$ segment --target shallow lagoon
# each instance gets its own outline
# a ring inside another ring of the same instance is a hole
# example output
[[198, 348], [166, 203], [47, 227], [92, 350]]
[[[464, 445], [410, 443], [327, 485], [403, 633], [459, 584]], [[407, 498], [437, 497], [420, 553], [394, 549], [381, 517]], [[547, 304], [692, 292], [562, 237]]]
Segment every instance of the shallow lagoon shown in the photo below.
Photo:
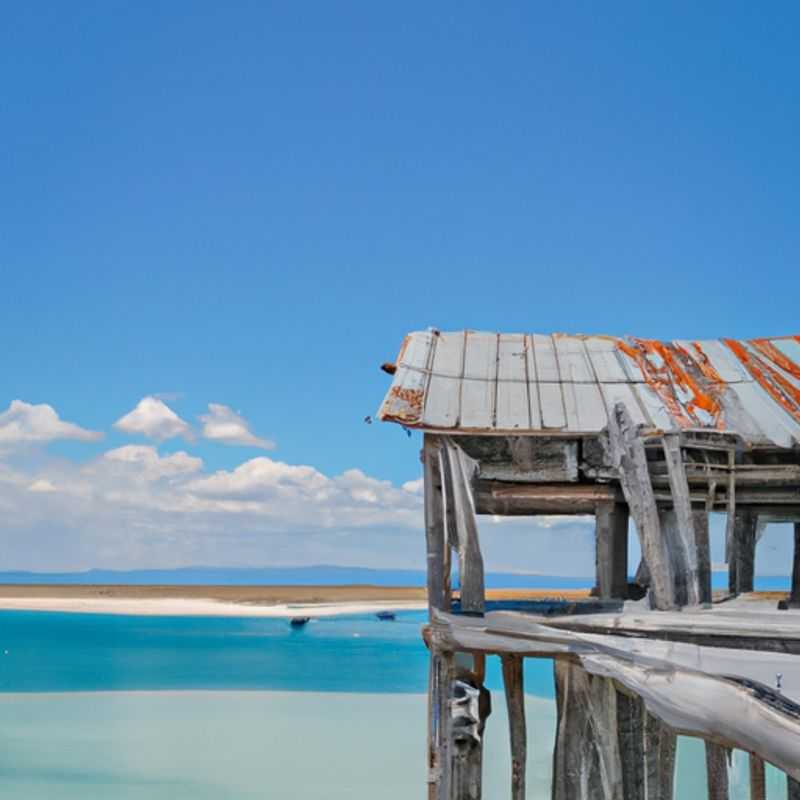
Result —
[[[1, 612], [0, 629], [0, 798], [14, 800], [217, 798], [405, 798], [423, 795], [426, 710], [427, 655], [418, 633], [424, 614], [400, 613], [396, 622], [382, 623], [367, 615], [313, 621], [301, 631], [292, 631], [285, 620], [132, 617], [31, 612]], [[526, 670], [529, 741], [529, 798], [548, 798], [554, 723], [551, 662], [528, 660]], [[486, 737], [486, 798], [509, 796], [508, 742], [502, 694], [496, 694]], [[680, 739], [676, 798], [705, 799], [705, 767], [701, 742]], [[747, 761], [739, 756], [733, 762], [734, 800], [747, 798]], [[501, 688], [497, 659], [489, 659], [488, 683], [494, 691]], [[771, 772], [770, 800], [786, 797], [782, 780]]]

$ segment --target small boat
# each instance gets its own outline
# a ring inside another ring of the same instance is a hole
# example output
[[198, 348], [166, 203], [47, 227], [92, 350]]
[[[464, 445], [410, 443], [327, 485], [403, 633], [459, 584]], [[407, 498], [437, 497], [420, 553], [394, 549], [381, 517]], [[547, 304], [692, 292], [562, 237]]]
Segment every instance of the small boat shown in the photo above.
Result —
[[290, 619], [290, 626], [293, 628], [301, 628], [307, 624], [311, 619], [308, 617], [295, 617]]
[[380, 611], [376, 613], [377, 620], [386, 621], [392, 621], [396, 619], [395, 613], [391, 611]]

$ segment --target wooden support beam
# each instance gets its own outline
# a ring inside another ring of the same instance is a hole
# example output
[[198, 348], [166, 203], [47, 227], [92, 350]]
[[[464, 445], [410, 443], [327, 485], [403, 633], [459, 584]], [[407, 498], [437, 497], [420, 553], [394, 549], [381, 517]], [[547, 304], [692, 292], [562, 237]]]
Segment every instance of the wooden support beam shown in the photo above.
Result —
[[794, 546], [793, 567], [791, 591], [789, 602], [793, 605], [800, 605], [800, 522], [794, 523]]
[[712, 742], [707, 741], [705, 745], [708, 788], [708, 800], [729, 800], [728, 758], [730, 753], [726, 748]]
[[451, 749], [451, 775], [449, 800], [480, 800], [482, 795], [482, 769], [484, 733], [486, 720], [491, 712], [491, 698], [484, 686], [485, 674], [485, 655], [456, 651], [454, 658], [454, 669], [450, 703]]
[[629, 516], [627, 507], [622, 504], [603, 503], [597, 506], [595, 515], [596, 521], [596, 583], [599, 599], [626, 599], [628, 579], [628, 526]]
[[450, 690], [453, 673], [453, 657], [452, 653], [439, 649], [434, 639], [430, 649], [428, 701], [428, 800], [450, 800], [451, 772], [451, 737]]
[[675, 581], [676, 601], [678, 605], [697, 606], [700, 602], [700, 593], [698, 581], [697, 549], [696, 536], [688, 483], [679, 434], [666, 434], [663, 439], [663, 448], [668, 469], [670, 489], [673, 501], [671, 515], [674, 524], [667, 539], [673, 562]]
[[503, 677], [509, 724], [511, 759], [511, 800], [525, 800], [526, 794], [526, 774], [527, 742], [524, 695], [523, 658], [515, 655], [507, 655], [502, 658]]
[[766, 800], [765, 766], [763, 760], [756, 756], [751, 754], [749, 760], [750, 784], [750, 800]]
[[740, 508], [736, 510], [729, 552], [729, 592], [735, 595], [753, 591], [754, 585], [755, 554], [757, 539], [758, 515], [753, 511]]
[[612, 679], [589, 675], [578, 663], [558, 658], [555, 663], [557, 726], [553, 773], [552, 800], [623, 800], [623, 777], [617, 736], [616, 713], [616, 690]]
[[712, 602], [712, 575], [708, 512], [705, 510], [700, 511], [693, 511], [695, 537], [697, 552], [697, 576], [699, 595], [699, 601], [701, 605], [710, 606]]
[[647, 788], [644, 797], [648, 800], [673, 800], [674, 792], [674, 780], [677, 743], [677, 736], [671, 728], [653, 715], [645, 712], [644, 732], [645, 740], [646, 784]]
[[429, 609], [450, 611], [451, 601], [450, 572], [451, 571], [450, 548], [445, 523], [445, 509], [443, 479], [441, 465], [441, 443], [438, 436], [425, 433], [422, 456], [423, 464], [424, 498], [427, 556], [427, 584]]
[[598, 503], [612, 503], [622, 501], [624, 497], [617, 489], [607, 484], [553, 484], [545, 485], [511, 484], [496, 481], [478, 480], [476, 486], [476, 513], [509, 516], [519, 515], [554, 514], [576, 515], [593, 514]]
[[471, 482], [477, 465], [448, 437], [443, 437], [441, 450], [445, 500], [448, 509], [447, 518], [452, 528], [448, 531], [448, 540], [456, 545], [459, 558], [460, 604], [462, 612], [483, 613], [485, 606], [484, 566], [480, 547]]
[[656, 503], [649, 475], [644, 444], [624, 404], [618, 403], [609, 416], [609, 439], [613, 462], [619, 473], [620, 483], [638, 532], [643, 556], [650, 572], [652, 601], [655, 608], [665, 610], [675, 606], [673, 569], [661, 530]]

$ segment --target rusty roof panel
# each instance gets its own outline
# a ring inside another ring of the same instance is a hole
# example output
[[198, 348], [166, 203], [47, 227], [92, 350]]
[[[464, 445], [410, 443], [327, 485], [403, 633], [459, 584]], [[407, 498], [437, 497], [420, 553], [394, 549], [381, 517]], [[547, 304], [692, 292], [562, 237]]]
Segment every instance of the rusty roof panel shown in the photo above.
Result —
[[623, 401], [636, 423], [653, 430], [707, 429], [735, 432], [749, 444], [791, 447], [800, 445], [800, 337], [707, 341], [682, 340], [671, 342], [605, 336], [518, 334], [425, 331], [410, 334], [403, 342], [390, 388], [379, 411], [380, 418], [423, 430], [455, 432], [556, 434], [577, 435], [597, 433], [606, 427], [610, 408]]

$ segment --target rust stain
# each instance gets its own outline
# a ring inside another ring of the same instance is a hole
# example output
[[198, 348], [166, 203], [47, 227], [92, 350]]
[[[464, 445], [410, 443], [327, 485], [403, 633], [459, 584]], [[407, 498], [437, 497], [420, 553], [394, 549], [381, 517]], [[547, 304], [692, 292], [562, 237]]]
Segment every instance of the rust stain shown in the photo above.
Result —
[[800, 422], [800, 391], [789, 382], [772, 367], [757, 355], [749, 353], [741, 342], [731, 339], [722, 340], [745, 367], [753, 377], [770, 395], [783, 408], [797, 421]]
[[419, 422], [422, 413], [424, 397], [424, 391], [421, 389], [410, 389], [399, 386], [392, 386], [390, 390], [390, 395], [394, 400], [398, 401], [399, 408], [391, 413], [391, 418], [411, 423]]
[[[647, 384], [657, 393], [669, 412], [681, 427], [709, 427], [708, 422], [697, 417], [698, 410], [702, 410], [712, 418], [714, 427], [720, 430], [724, 429], [722, 395], [725, 384], [697, 343], [693, 344], [697, 353], [695, 358], [683, 348], [654, 340], [632, 339], [632, 344], [619, 339], [618, 347], [637, 363]], [[692, 399], [682, 401], [677, 392], [676, 387]], [[659, 358], [663, 365], [657, 364]]]
[[[753, 339], [749, 343], [760, 352], [764, 356], [796, 379], [800, 380], [800, 365], [797, 364], [776, 347], [767, 339]], [[799, 342], [800, 337], [795, 337]]]
[[687, 428], [695, 425], [696, 421], [689, 416], [676, 394], [667, 362], [663, 367], [659, 367], [648, 357], [648, 353], [657, 353], [656, 345], [661, 344], [651, 340], [633, 339], [633, 346], [622, 340], [617, 341], [618, 348], [637, 363], [647, 384], [657, 393], [669, 412], [681, 427]]

